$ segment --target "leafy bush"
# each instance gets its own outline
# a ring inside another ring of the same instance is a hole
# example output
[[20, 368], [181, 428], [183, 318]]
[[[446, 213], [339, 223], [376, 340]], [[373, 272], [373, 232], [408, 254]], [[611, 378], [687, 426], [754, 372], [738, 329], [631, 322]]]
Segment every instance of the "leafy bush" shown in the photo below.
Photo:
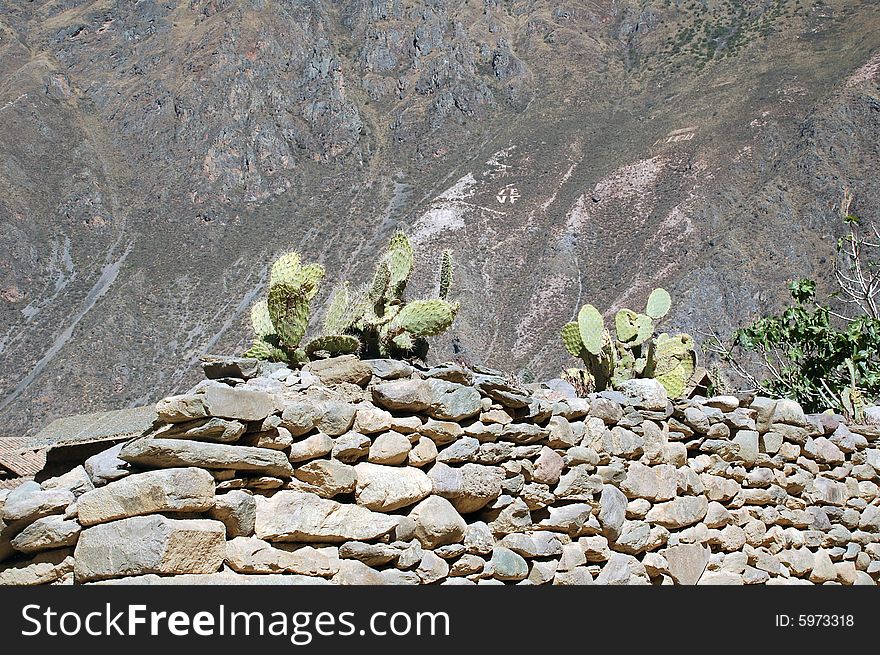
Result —
[[[816, 281], [803, 279], [790, 283], [789, 289], [793, 303], [778, 314], [764, 317], [734, 332], [731, 344], [726, 344], [714, 333], [703, 348], [719, 355], [752, 389], [774, 396], [795, 399], [809, 411], [817, 412], [832, 409], [860, 421], [866, 401], [880, 396], [880, 319], [877, 302], [880, 291], [880, 264], [870, 256], [880, 245], [880, 234], [875, 227], [865, 228], [859, 218], [849, 212], [851, 197], [846, 193], [841, 213], [849, 232], [838, 241], [834, 272], [838, 289], [832, 296], [838, 304], [856, 308], [855, 315], [849, 316], [817, 301]], [[757, 357], [759, 373], [747, 364], [748, 352]]]

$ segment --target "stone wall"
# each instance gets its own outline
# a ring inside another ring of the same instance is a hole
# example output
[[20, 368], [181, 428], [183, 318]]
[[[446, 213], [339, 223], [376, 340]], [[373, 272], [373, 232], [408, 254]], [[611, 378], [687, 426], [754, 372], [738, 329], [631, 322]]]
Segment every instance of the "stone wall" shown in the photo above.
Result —
[[669, 402], [662, 387], [651, 380], [634, 380], [621, 390], [580, 399], [561, 381], [521, 388], [499, 372], [446, 365], [420, 371], [400, 361], [339, 358], [315, 362], [298, 371], [245, 359], [217, 359], [205, 363], [208, 378], [189, 393], [158, 402], [159, 421], [143, 435], [93, 457], [65, 475], [0, 493], [0, 584], [92, 583], [367, 584], [876, 584], [880, 576], [880, 427], [847, 425], [834, 415], [807, 416], [795, 402], [742, 395]]

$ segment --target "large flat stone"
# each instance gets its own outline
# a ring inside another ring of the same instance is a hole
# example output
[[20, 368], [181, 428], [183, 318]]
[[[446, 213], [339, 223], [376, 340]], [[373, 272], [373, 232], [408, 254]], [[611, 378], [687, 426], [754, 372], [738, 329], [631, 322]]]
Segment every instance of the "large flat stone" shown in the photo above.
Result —
[[213, 476], [204, 469], [190, 467], [150, 471], [130, 476], [83, 494], [77, 502], [79, 520], [84, 527], [129, 517], [162, 512], [204, 512], [213, 506], [215, 488]]
[[43, 490], [37, 482], [28, 481], [10, 491], [0, 511], [0, 517], [9, 524], [17, 522], [27, 523], [46, 516], [63, 513], [67, 506], [75, 502], [75, 497], [72, 492], [62, 489], [53, 489]]
[[11, 540], [11, 545], [20, 552], [27, 553], [32, 553], [75, 545], [81, 530], [80, 524], [76, 520], [66, 519], [58, 514], [38, 519], [23, 530]]
[[355, 496], [357, 504], [376, 511], [389, 512], [411, 505], [427, 497], [432, 491], [431, 479], [419, 468], [390, 466], [363, 462], [355, 465], [356, 481]]
[[166, 468], [191, 466], [201, 468], [246, 471], [258, 471], [270, 476], [281, 477], [291, 477], [293, 470], [285, 454], [279, 451], [268, 449], [175, 439], [154, 439], [147, 437], [128, 442], [120, 451], [119, 458], [132, 464], [149, 467]]
[[206, 388], [203, 398], [203, 404], [208, 415], [229, 419], [238, 419], [246, 421], [260, 421], [275, 411], [275, 403], [272, 397], [264, 391], [248, 389], [223, 385], [214, 385]]
[[281, 573], [291, 573], [310, 576], [331, 577], [339, 571], [339, 560], [337, 547], [316, 548], [311, 546], [274, 546], [268, 542], [254, 537], [238, 537], [226, 542], [226, 561], [233, 570], [239, 573], [258, 573], [262, 574]]
[[399, 380], [381, 383], [372, 388], [373, 399], [376, 404], [386, 409], [397, 411], [422, 412], [436, 419], [458, 421], [478, 414], [482, 407], [480, 394], [477, 389], [440, 379], [433, 378], [426, 380]]
[[219, 521], [204, 519], [175, 520], [159, 515], [133, 517], [91, 527], [82, 531], [75, 552], [75, 578], [79, 582], [134, 575], [159, 574], [214, 573], [221, 567], [225, 557], [225, 526]]
[[331, 500], [323, 499], [311, 493], [286, 490], [277, 493], [269, 499], [258, 497], [255, 533], [258, 538], [275, 542], [317, 542], [334, 543], [352, 540], [369, 541], [388, 533], [398, 525], [398, 518], [375, 512], [357, 505], [341, 504]]

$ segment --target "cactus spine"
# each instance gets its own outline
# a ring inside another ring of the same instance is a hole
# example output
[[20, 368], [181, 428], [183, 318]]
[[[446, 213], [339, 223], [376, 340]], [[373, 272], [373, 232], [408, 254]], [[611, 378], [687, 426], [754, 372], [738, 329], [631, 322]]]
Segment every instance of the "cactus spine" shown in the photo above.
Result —
[[615, 337], [605, 328], [603, 316], [593, 305], [587, 304], [578, 313], [577, 321], [566, 324], [562, 329], [561, 337], [567, 351], [584, 362], [585, 370], [576, 377], [570, 370], [566, 374], [567, 379], [578, 379], [578, 386], [590, 391], [616, 387], [635, 377], [653, 377], [662, 383], [671, 397], [680, 397], [695, 370], [696, 358], [692, 336], [683, 334], [671, 336], [665, 333], [654, 339], [656, 323], [668, 313], [671, 305], [671, 298], [665, 289], [656, 289], [650, 294], [644, 315], [628, 309], [617, 311], [614, 321]]

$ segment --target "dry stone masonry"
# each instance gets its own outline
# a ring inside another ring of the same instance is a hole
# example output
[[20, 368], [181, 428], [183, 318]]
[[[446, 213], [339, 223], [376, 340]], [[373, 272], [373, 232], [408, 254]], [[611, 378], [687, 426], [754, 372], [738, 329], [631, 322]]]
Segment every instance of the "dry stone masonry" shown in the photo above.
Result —
[[62, 476], [0, 492], [0, 584], [557, 584], [810, 584], [877, 585], [880, 572], [880, 425], [848, 425], [832, 414], [806, 416], [796, 402], [743, 395], [670, 401], [659, 382], [635, 379], [617, 391], [580, 398], [561, 380], [523, 387], [499, 372], [448, 364], [424, 370], [396, 360], [361, 360], [347, 356], [313, 362], [298, 370], [245, 358], [212, 359], [204, 365], [208, 378], [186, 394], [159, 401], [157, 423], [143, 435], [100, 454]]

